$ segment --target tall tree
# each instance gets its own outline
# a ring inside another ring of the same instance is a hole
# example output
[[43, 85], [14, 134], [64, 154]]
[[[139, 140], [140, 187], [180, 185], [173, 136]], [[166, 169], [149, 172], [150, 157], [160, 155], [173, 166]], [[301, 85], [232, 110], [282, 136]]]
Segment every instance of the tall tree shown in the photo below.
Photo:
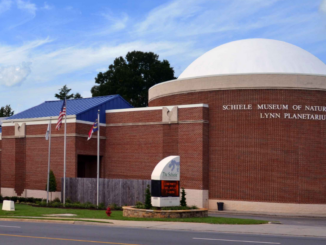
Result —
[[13, 115], [14, 115], [14, 111], [12, 109], [10, 105], [6, 105], [5, 107], [1, 107], [0, 110], [0, 117], [9, 117]]
[[71, 90], [72, 89], [69, 89], [65, 84], [60, 90], [59, 88], [59, 93], [57, 93], [56, 92], [55, 97], [61, 100], [64, 100], [65, 98], [68, 99], [74, 98], [74, 94], [70, 94], [69, 96], [69, 94]]
[[127, 100], [131, 104], [136, 107], [147, 106], [148, 104], [148, 89], [154, 85], [162, 82], [174, 79], [174, 69], [172, 68], [167, 60], [160, 61], [158, 55], [151, 52], [131, 51], [133, 52], [128, 52], [125, 58], [121, 57], [116, 58], [113, 63], [109, 67], [108, 71], [104, 72], [105, 73], [100, 72], [95, 79], [96, 85], [91, 89], [92, 97], [113, 94], [119, 94]]

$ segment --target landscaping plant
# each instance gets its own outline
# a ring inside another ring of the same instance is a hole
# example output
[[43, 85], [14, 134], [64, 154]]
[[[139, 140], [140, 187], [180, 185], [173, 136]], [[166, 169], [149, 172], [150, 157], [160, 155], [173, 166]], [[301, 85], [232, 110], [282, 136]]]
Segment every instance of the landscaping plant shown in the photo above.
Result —
[[180, 206], [185, 207], [187, 206], [186, 200], [186, 196], [185, 198], [186, 194], [184, 189], [182, 186], [181, 198], [180, 202]]
[[[52, 170], [50, 170], [49, 177], [49, 191], [51, 194], [51, 201], [52, 199], [52, 192], [55, 192], [57, 190], [56, 179], [54, 174]], [[47, 191], [47, 183], [46, 186], [45, 190]]]
[[152, 207], [151, 200], [150, 186], [148, 184], [146, 189], [145, 196], [145, 207], [146, 209], [150, 209]]

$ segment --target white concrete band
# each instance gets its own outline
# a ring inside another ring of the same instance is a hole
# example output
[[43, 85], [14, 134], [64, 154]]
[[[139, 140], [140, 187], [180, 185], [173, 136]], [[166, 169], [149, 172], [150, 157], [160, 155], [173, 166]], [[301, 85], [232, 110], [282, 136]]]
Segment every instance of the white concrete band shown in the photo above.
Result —
[[326, 91], [326, 75], [314, 75], [292, 74], [235, 74], [229, 75], [219, 75], [199, 77], [184, 79], [177, 79], [155, 85], [149, 89], [149, 101], [162, 97], [178, 94], [195, 92], [199, 92], [221, 90], [259, 89], [281, 89], [304, 90], [317, 90]]
[[170, 109], [176, 106], [180, 109], [187, 108], [191, 108], [204, 107], [208, 108], [209, 106], [206, 104], [190, 104], [188, 105], [184, 105], [166, 106], [150, 107], [137, 108], [119, 109], [110, 110], [106, 110], [106, 113], [112, 113], [125, 112], [129, 112], [146, 111], [157, 110], [161, 110], [164, 108], [162, 107], [166, 107]]

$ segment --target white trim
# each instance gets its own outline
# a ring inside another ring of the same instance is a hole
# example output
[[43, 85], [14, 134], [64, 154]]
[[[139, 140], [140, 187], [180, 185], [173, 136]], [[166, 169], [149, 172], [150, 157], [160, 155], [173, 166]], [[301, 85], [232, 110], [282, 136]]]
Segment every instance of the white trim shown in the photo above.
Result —
[[2, 133], [0, 133], [0, 140], [2, 140]]
[[[45, 117], [35, 118], [17, 119], [8, 119], [3, 121], [3, 123], [2, 127], [9, 126], [13, 126], [18, 122], [23, 122], [27, 124], [25, 125], [35, 125], [48, 124], [50, 119], [52, 119], [52, 123], [50, 124], [56, 124], [57, 122], [58, 116], [54, 116], [52, 117]], [[76, 122], [76, 115], [68, 115], [67, 117], [67, 121], [68, 123], [72, 123]]]
[[172, 108], [176, 106], [180, 109], [187, 108], [191, 108], [204, 107], [208, 108], [209, 107], [208, 104], [189, 104], [187, 105], [183, 105], [167, 106], [150, 107], [136, 108], [120, 109], [110, 110], [106, 110], [106, 113], [110, 113], [127, 112], [144, 111], [158, 110], [162, 110], [163, 108], [164, 107]]
[[[92, 125], [95, 123], [91, 122], [82, 120], [76, 120], [76, 123], [86, 124], [88, 125]], [[104, 126], [105, 128], [106, 124], [104, 123], [99, 123], [100, 126]]]
[[197, 76], [186, 78], [179, 78], [171, 80], [164, 82], [159, 83], [149, 88], [149, 90], [153, 89], [153, 88], [161, 85], [165, 85], [165, 84], [183, 80], [187, 80], [203, 78], [207, 78], [219, 76], [233, 76], [252, 75], [295, 75], [314, 76], [319, 76], [326, 77], [326, 75], [320, 74], [314, 74], [296, 73], [238, 73], [236, 74], [219, 74], [203, 76]]
[[[57, 120], [58, 118], [57, 116], [55, 117], [49, 117], [37, 118], [17, 119], [3, 121], [3, 123], [2, 127], [15, 126], [15, 123], [20, 122], [25, 122], [27, 126], [30, 125], [44, 125], [44, 124], [48, 125], [50, 118], [52, 119], [51, 124], [57, 124]], [[82, 120], [78, 120], [76, 119], [76, 115], [71, 115], [67, 116], [67, 123], [78, 123], [90, 125], [93, 125], [93, 122], [90, 122]], [[98, 125], [106, 127], [105, 126], [107, 125], [104, 123], [101, 123]]]

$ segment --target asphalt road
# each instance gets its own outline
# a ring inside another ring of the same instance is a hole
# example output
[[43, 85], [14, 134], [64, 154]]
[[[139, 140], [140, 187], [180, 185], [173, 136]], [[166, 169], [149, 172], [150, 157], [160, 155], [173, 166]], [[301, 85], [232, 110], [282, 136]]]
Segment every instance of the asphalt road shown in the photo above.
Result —
[[326, 244], [326, 239], [306, 237], [275, 236], [261, 235], [230, 234], [203, 232], [174, 231], [131, 228], [124, 228], [107, 225], [80, 225], [62, 224], [40, 223], [14, 222], [0, 221], [0, 245], [14, 245], [18, 244], [31, 245], [45, 244], [50, 245], [97, 244], [106, 244], [133, 245], [137, 244], [144, 245], [161, 245], [173, 244], [188, 245], [195, 244], [206, 245], [219, 244], [223, 245], [240, 244], [283, 244], [294, 245], [307, 244], [311, 245], [318, 244]]

